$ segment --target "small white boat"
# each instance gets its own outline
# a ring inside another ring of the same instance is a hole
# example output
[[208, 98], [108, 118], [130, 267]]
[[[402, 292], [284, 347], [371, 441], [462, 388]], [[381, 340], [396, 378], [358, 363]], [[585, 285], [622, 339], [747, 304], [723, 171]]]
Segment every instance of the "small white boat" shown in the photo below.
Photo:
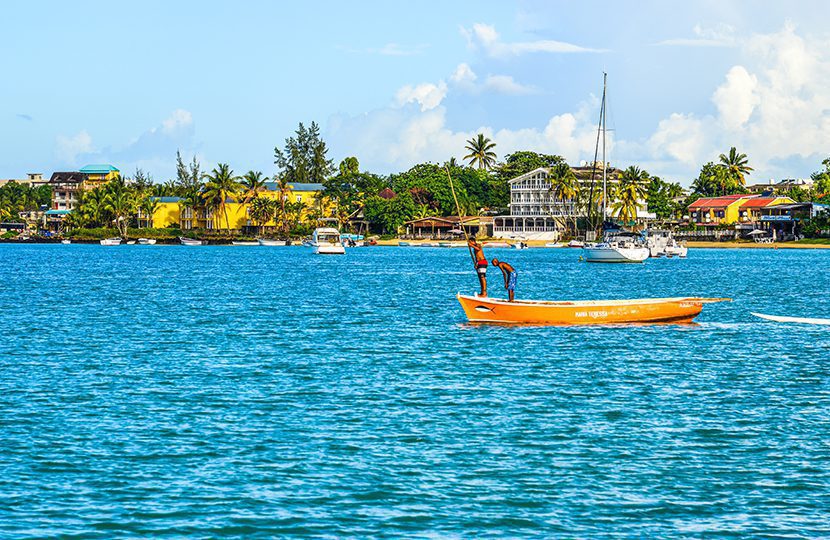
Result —
[[643, 244], [639, 234], [620, 231], [607, 234], [604, 241], [595, 245], [583, 247], [583, 257], [586, 262], [605, 263], [641, 263], [649, 257], [649, 248]]
[[770, 321], [786, 323], [795, 323], [819, 325], [830, 325], [830, 319], [814, 318], [805, 318], [782, 316], [777, 316], [751, 312], [753, 316]]
[[106, 239], [100, 240], [100, 245], [105, 246], [116, 246], [121, 244], [123, 239], [119, 238], [110, 238]]
[[257, 241], [233, 241], [232, 240], [231, 245], [236, 246], [258, 246], [261, 244]]
[[199, 246], [204, 245], [204, 242], [200, 240], [182, 237], [178, 237], [182, 245], [187, 246]]
[[129, 245], [135, 245], [136, 243], [136, 241], [132, 240], [134, 241], [127, 241], [126, 244]]
[[513, 249], [517, 249], [522, 250], [527, 249], [530, 247], [524, 242], [520, 242], [516, 244], [514, 244], [511, 246]]
[[509, 243], [505, 242], [485, 242], [482, 246], [482, 247], [489, 248], [510, 248], [511, 246]]
[[570, 241], [569, 241], [566, 247], [571, 248], [582, 248], [586, 247], [584, 242], [579, 240], [574, 239]]
[[411, 245], [409, 242], [401, 241], [399, 243], [398, 241], [398, 246], [403, 247], [410, 247]]
[[334, 228], [326, 228], [322, 227], [314, 230], [311, 242], [315, 254], [345, 254], [345, 249], [341, 242], [340, 232]]
[[138, 239], [138, 244], [143, 245], [155, 245], [158, 241], [155, 239], [141, 238]]
[[65, 240], [61, 240], [61, 244], [62, 244], [66, 245], [71, 244], [71, 240], [67, 239], [63, 239]]
[[286, 246], [287, 244], [286, 240], [266, 239], [260, 238], [256, 240], [260, 246]]
[[561, 242], [549, 242], [545, 244], [546, 249], [547, 248], [560, 248], [565, 247], [565, 244]]

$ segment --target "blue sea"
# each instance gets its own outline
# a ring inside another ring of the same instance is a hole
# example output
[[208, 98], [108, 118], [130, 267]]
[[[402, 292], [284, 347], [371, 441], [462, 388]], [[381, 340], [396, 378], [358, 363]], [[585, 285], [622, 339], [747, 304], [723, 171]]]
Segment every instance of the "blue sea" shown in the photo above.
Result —
[[[706, 305], [696, 325], [613, 327], [497, 327], [468, 325], [454, 295], [478, 289], [466, 249], [376, 247], [351, 249], [345, 257], [314, 256], [306, 248], [56, 245], [0, 245], [0, 537], [128, 538], [133, 537], [505, 538], [528, 537], [830, 537], [830, 327], [765, 322], [749, 312], [830, 318], [830, 250], [691, 250], [687, 260], [650, 260], [642, 265], [591, 265], [578, 262], [578, 250], [489, 250], [518, 269], [518, 298], [573, 299], [727, 295], [734, 303]], [[490, 268], [491, 295], [504, 295], [502, 277]]]

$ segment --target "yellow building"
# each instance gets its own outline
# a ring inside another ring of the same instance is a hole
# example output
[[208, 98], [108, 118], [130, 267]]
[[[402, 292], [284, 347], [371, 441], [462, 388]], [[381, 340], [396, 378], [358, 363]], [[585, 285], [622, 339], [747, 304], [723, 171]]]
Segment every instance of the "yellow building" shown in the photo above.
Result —
[[[210, 230], [243, 230], [257, 225], [250, 218], [249, 211], [250, 205], [232, 201], [226, 202], [224, 212], [203, 207], [192, 208], [182, 206], [180, 197], [160, 197], [152, 221], [152, 226], [162, 228], [176, 223], [184, 230], [200, 228]], [[309, 213], [316, 209], [324, 216], [331, 213], [333, 206], [321, 197], [322, 184], [313, 184], [295, 183], [289, 185], [289, 190], [283, 195], [286, 203], [302, 203], [306, 206], [301, 215], [301, 219], [305, 219]], [[268, 182], [265, 191], [260, 192], [259, 196], [276, 200], [280, 199], [277, 183]], [[279, 224], [272, 220], [262, 225], [273, 228]]]
[[708, 225], [731, 224], [738, 222], [741, 205], [750, 199], [758, 197], [757, 195], [747, 194], [737, 194], [717, 197], [708, 197], [699, 199], [695, 201], [688, 207], [692, 220], [700, 225]]
[[109, 164], [95, 164], [91, 165], [87, 165], [78, 171], [86, 176], [82, 189], [88, 190], [104, 184], [112, 180], [117, 176], [120, 175], [119, 169]]

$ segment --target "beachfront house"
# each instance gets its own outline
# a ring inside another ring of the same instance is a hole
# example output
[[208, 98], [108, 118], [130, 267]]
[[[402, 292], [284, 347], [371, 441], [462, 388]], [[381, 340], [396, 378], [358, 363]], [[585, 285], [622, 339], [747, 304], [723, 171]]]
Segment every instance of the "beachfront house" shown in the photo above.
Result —
[[762, 211], [767, 208], [783, 204], [795, 203], [791, 198], [783, 196], [761, 196], [746, 199], [739, 205], [739, 217], [736, 229], [746, 228], [753, 229], [755, 225], [761, 221]]
[[474, 237], [480, 234], [487, 236], [492, 236], [491, 228], [493, 221], [493, 217], [481, 216], [444, 216], [442, 217], [425, 217], [405, 222], [406, 238], [425, 239], [445, 239], [462, 238], [465, 234], [470, 237]]
[[749, 194], [736, 194], [716, 197], [704, 197], [697, 200], [690, 204], [688, 208], [690, 217], [693, 222], [700, 226], [709, 226], [728, 225], [736, 223], [739, 221], [741, 205], [749, 199], [757, 197], [759, 195]]
[[801, 232], [801, 223], [805, 220], [815, 218], [822, 214], [830, 213], [830, 205], [811, 202], [787, 203], [769, 206], [761, 209], [759, 222], [757, 228], [768, 231], [771, 236], [774, 230], [776, 238], [787, 240], [799, 236]]
[[[552, 193], [551, 168], [539, 168], [509, 180], [510, 199], [508, 215], [495, 216], [493, 226], [493, 236], [499, 238], [518, 238], [542, 240], [555, 240], [572, 225], [575, 219], [587, 217], [585, 208], [579, 205], [573, 200], [560, 200]], [[588, 164], [571, 168], [582, 191], [590, 190], [593, 182], [593, 190], [602, 191], [602, 163], [598, 163], [594, 166]], [[606, 174], [609, 192], [615, 188], [622, 170], [608, 167]], [[638, 220], [655, 219], [655, 214], [648, 212], [646, 202], [642, 201], [637, 211]], [[610, 205], [607, 209], [607, 217], [612, 217]]]

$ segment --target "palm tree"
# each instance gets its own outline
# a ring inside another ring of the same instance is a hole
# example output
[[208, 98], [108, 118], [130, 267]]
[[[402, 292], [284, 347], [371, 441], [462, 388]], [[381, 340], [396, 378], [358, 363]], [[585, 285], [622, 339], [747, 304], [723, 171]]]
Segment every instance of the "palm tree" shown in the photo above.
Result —
[[268, 177], [263, 177], [262, 172], [251, 170], [241, 177], [241, 185], [243, 189], [240, 198], [240, 202], [245, 203], [249, 203], [257, 197], [260, 192], [265, 191], [265, 184], [268, 180]]
[[749, 167], [747, 155], [742, 153], [738, 153], [735, 147], [731, 147], [729, 151], [728, 155], [720, 154], [719, 159], [721, 164], [728, 170], [729, 176], [736, 179], [741, 186], [745, 186], [745, 180], [744, 176], [751, 174], [753, 168]]
[[477, 163], [479, 169], [490, 169], [495, 165], [497, 155], [493, 150], [496, 144], [479, 132], [476, 138], [468, 140], [465, 149], [471, 152], [462, 159], [469, 159], [471, 166]]
[[647, 187], [650, 176], [647, 171], [642, 170], [635, 166], [629, 166], [621, 175], [615, 193], [617, 201], [612, 205], [612, 209], [617, 212], [618, 217], [624, 222], [636, 221], [637, 217], [637, 210], [640, 204], [646, 199]]
[[277, 209], [277, 202], [276, 200], [264, 197], [255, 197], [250, 204], [249, 214], [251, 218], [257, 225], [259, 230], [259, 234], [262, 235], [264, 224], [272, 220], [275, 216]]
[[[550, 170], [550, 174], [551, 185], [550, 192], [554, 200], [562, 203], [564, 209], [569, 201], [573, 204], [579, 193], [579, 185], [576, 177], [572, 169], [568, 164], [563, 162], [556, 165]], [[574, 228], [576, 228], [576, 213], [574, 208], [570, 213], [573, 217], [574, 221]], [[567, 225], [567, 217], [564, 217], [565, 222]]]
[[230, 230], [229, 221], [226, 204], [227, 200], [236, 200], [241, 187], [238, 181], [238, 177], [234, 175], [228, 164], [224, 163], [219, 163], [210, 173], [203, 176], [207, 181], [204, 187], [203, 198], [207, 203], [209, 207], [217, 210], [224, 215], [227, 229]]
[[[145, 219], [148, 228], [153, 228], [153, 217], [160, 204], [158, 197], [148, 196], [143, 199], [139, 205], [139, 209]], [[140, 221], [139, 223], [139, 229], [140, 227]]]
[[106, 185], [107, 194], [104, 199], [104, 209], [110, 213], [122, 238], [126, 238], [129, 224], [129, 220], [135, 212], [136, 208], [136, 201], [133, 193], [119, 176]]
[[288, 232], [286, 217], [286, 201], [291, 190], [291, 186], [285, 176], [279, 178], [275, 178], [276, 185], [280, 203], [280, 220], [282, 224], [283, 234], [287, 236]]

